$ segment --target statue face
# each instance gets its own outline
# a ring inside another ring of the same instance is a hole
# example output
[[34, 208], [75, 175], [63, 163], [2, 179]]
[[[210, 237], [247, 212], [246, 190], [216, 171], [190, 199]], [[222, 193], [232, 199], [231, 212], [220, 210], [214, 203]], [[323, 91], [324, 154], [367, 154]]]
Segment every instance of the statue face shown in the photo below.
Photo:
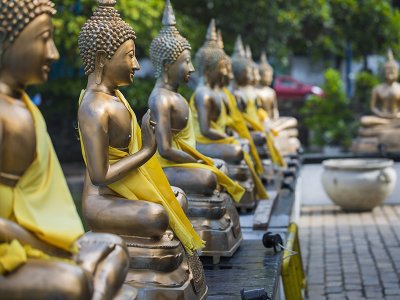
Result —
[[384, 72], [385, 80], [391, 82], [393, 82], [397, 80], [398, 76], [398, 68], [395, 66], [388, 65], [384, 67]]
[[171, 64], [164, 67], [168, 70], [167, 71], [169, 80], [170, 80], [176, 83], [188, 83], [190, 78], [190, 76], [195, 70], [191, 60], [191, 55], [190, 51], [186, 49], [180, 55], [177, 60]]
[[269, 69], [265, 69], [261, 72], [260, 73], [260, 82], [262, 85], [269, 86], [271, 84], [273, 77], [273, 71]]
[[133, 82], [135, 71], [140, 69], [139, 64], [135, 56], [135, 44], [132, 39], [126, 41], [120, 46], [112, 57], [105, 64], [103, 77], [107, 78], [117, 86], [123, 86], [131, 84]]
[[48, 79], [48, 74], [50, 71], [51, 63], [59, 59], [59, 54], [53, 40], [53, 28], [51, 16], [47, 14], [41, 14], [26, 26], [14, 42], [3, 52], [2, 59], [1, 69], [0, 73], [4, 74], [6, 73], [21, 86], [43, 83]]
[[232, 65], [229, 61], [225, 60], [226, 66], [226, 75], [223, 76], [222, 81], [222, 86], [228, 86], [233, 78], [234, 78], [233, 75]]
[[228, 74], [227, 65], [225, 60], [220, 60], [217, 65], [217, 67], [210, 71], [207, 71], [206, 74], [208, 81], [212, 84], [221, 84], [221, 83]]
[[258, 67], [254, 67], [253, 70], [253, 85], [257, 85], [260, 81], [260, 73]]

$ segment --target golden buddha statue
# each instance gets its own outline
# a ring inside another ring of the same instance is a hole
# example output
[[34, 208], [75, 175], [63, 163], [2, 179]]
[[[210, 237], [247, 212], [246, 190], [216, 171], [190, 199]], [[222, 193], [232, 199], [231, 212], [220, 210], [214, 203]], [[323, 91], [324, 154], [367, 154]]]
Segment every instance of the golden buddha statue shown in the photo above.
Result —
[[99, 6], [94, 12], [93, 16], [84, 24], [79, 37], [79, 48], [88, 79], [86, 90], [82, 91], [79, 102], [78, 117], [83, 157], [87, 166], [83, 196], [83, 215], [91, 230], [119, 234], [127, 243], [130, 259], [129, 269], [126, 281], [129, 285], [137, 287], [139, 299], [177, 298], [184, 299], [202, 299], [207, 293], [202, 265], [195, 251], [201, 249], [205, 244], [194, 230], [184, 211], [187, 207], [186, 198], [183, 192], [177, 188], [175, 194], [154, 154], [156, 150], [156, 141], [154, 131], [157, 126], [151, 119], [150, 110], [144, 115], [140, 129], [133, 110], [118, 88], [133, 83], [135, 71], [140, 68], [135, 56], [135, 32], [120, 16], [114, 7], [115, 1], [99, 0]]
[[238, 36], [235, 45], [234, 52], [232, 56], [232, 67], [234, 76], [234, 80], [230, 87], [231, 91], [237, 100], [237, 103], [247, 124], [251, 131], [252, 136], [260, 156], [263, 159], [270, 158], [273, 163], [284, 168], [286, 163], [276, 145], [272, 133], [266, 129], [259, 117], [257, 105], [258, 91], [254, 85], [257, 79], [253, 78], [257, 76], [256, 67], [254, 61], [247, 56], [240, 36]]
[[[258, 93], [257, 101], [259, 118], [267, 129], [272, 131], [277, 134], [275, 140], [278, 148], [285, 154], [295, 154], [300, 147], [300, 143], [298, 139], [297, 120], [292, 117], [282, 117], [279, 113], [277, 97], [275, 91], [270, 87], [273, 77], [273, 68], [268, 62], [265, 51], [263, 51], [261, 55], [260, 62], [258, 66], [259, 80], [254, 83], [257, 89]], [[249, 47], [249, 55], [251, 58], [251, 51]]]
[[216, 264], [221, 256], [230, 256], [236, 251], [242, 240], [239, 218], [230, 198], [221, 188], [222, 186], [237, 202], [241, 199], [244, 191], [238, 184], [225, 175], [224, 171], [215, 166], [216, 162], [196, 150], [196, 142], [193, 127], [191, 110], [187, 102], [178, 92], [179, 85], [188, 82], [191, 74], [194, 70], [191, 60], [191, 47], [188, 41], [178, 32], [172, 7], [169, 0], [167, 0], [162, 23], [163, 27], [158, 36], [151, 42], [150, 57], [155, 69], [157, 81], [149, 99], [149, 105], [156, 123], [156, 136], [158, 148], [158, 157], [170, 183], [183, 189], [189, 198], [189, 217], [195, 229], [206, 242], [206, 246], [202, 251], [203, 256], [212, 256]]
[[[196, 55], [199, 77], [199, 83], [191, 98], [190, 103], [191, 109], [193, 113], [194, 126], [197, 144], [197, 149], [204, 154], [212, 157], [216, 157], [227, 161], [230, 176], [240, 182], [242, 186], [246, 188], [246, 197], [236, 205], [242, 208], [251, 208], [255, 206], [254, 189], [260, 199], [267, 199], [267, 194], [259, 176], [262, 171], [262, 165], [260, 174], [256, 171], [251, 157], [248, 151], [243, 150], [240, 142], [235, 137], [227, 135], [226, 130], [228, 125], [229, 115], [226, 104], [228, 102], [221, 86], [228, 73], [228, 68], [230, 64], [226, 54], [219, 44], [214, 20], [211, 20], [204, 45], [199, 50]], [[240, 156], [236, 154], [236, 159], [227, 155], [236, 151]]]
[[54, 44], [52, 18], [55, 13], [54, 4], [48, 0], [0, 1], [0, 192], [0, 294], [8, 299], [108, 299], [134, 299], [137, 293], [136, 289], [128, 287], [121, 289], [129, 266], [127, 247], [121, 238], [111, 234], [91, 233], [85, 234], [52, 144], [48, 135], [45, 122], [40, 112], [24, 91], [26, 86], [43, 83], [47, 80], [52, 62], [58, 60], [59, 54]]
[[375, 87], [372, 92], [370, 103], [370, 107], [375, 116], [365, 116], [361, 118], [361, 126], [359, 130], [359, 137], [353, 142], [353, 151], [358, 152], [377, 152], [379, 147], [382, 150], [392, 152], [400, 152], [400, 144], [399, 140], [400, 136], [400, 83], [397, 82], [399, 69], [397, 62], [394, 59], [392, 51], [389, 48], [387, 56], [387, 61], [384, 66], [384, 74], [385, 82]]

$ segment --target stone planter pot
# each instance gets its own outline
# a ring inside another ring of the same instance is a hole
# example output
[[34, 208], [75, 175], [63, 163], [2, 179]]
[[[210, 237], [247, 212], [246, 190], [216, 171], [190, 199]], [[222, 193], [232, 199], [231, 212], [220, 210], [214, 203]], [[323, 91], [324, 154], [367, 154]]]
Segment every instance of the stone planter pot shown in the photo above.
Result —
[[322, 176], [322, 183], [325, 191], [334, 203], [338, 205], [345, 211], [370, 211], [376, 206], [381, 204], [393, 191], [396, 183], [396, 172], [392, 167], [394, 161], [387, 159], [331, 159], [323, 161], [324, 170]]

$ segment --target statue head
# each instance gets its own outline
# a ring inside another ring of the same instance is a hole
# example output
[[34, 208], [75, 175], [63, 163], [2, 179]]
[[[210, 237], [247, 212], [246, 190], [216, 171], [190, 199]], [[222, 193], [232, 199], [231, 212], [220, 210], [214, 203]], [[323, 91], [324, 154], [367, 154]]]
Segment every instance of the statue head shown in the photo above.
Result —
[[209, 25], [209, 27], [206, 35], [206, 39], [203, 45], [196, 54], [196, 64], [198, 67], [199, 76], [204, 77], [207, 83], [211, 85], [219, 85], [223, 82], [223, 78], [227, 76], [227, 66], [226, 55], [224, 51], [218, 44], [218, 40], [216, 28], [214, 19], [212, 19]]
[[385, 64], [384, 65], [384, 73], [385, 81], [391, 83], [397, 81], [398, 77], [398, 73], [399, 69], [398, 65], [394, 58], [393, 53], [391, 49], [389, 49], [387, 55], [387, 60]]
[[135, 70], [140, 68], [135, 56], [135, 33], [129, 24], [122, 20], [118, 12], [114, 7], [117, 1], [113, 0], [98, 0], [99, 5], [95, 10], [92, 17], [84, 24], [79, 35], [78, 44], [86, 75], [95, 76], [95, 82], [100, 85], [106, 78], [108, 83], [117, 86], [123, 86], [132, 83]]
[[9, 86], [12, 83], [16, 88], [21, 89], [27, 85], [42, 83], [48, 79], [51, 63], [59, 58], [59, 54], [55, 46], [53, 39], [53, 32], [52, 17], [56, 12], [54, 5], [50, 0], [2, 0], [0, 3], [0, 77], [3, 82], [7, 78]]
[[232, 66], [234, 78], [235, 82], [240, 86], [244, 86], [250, 84], [252, 80], [252, 65], [246, 57], [245, 50], [240, 36], [239, 35], [235, 43], [234, 52], [232, 56]]
[[156, 78], [163, 77], [165, 83], [172, 82], [178, 83], [185, 82], [185, 83], [189, 82], [190, 76], [194, 69], [191, 59], [191, 52], [190, 54], [191, 47], [189, 43], [179, 32], [176, 27], [175, 17], [172, 6], [169, 0], [166, 0], [166, 4], [162, 21], [163, 27], [160, 31], [159, 35], [152, 41], [150, 48], [150, 58], [155, 69], [155, 74]]
[[250, 84], [255, 86], [256, 84], [257, 86], [260, 80], [260, 75], [258, 66], [254, 61], [252, 57], [252, 53], [251, 49], [249, 45], [247, 45], [245, 51], [246, 57], [250, 63], [251, 65], [252, 70], [252, 74]]
[[[225, 53], [225, 57], [224, 59], [226, 63], [226, 73], [223, 77], [222, 79], [221, 86], [229, 86], [230, 83], [233, 79], [233, 77], [232, 62], [229, 56], [224, 52]], [[221, 30], [218, 30], [217, 35], [217, 43], [220, 49], [224, 50], [224, 44]]]
[[264, 86], [270, 86], [272, 82], [273, 78], [273, 69], [271, 65], [269, 63], [265, 51], [263, 51], [260, 58], [259, 68], [260, 76], [260, 84]]

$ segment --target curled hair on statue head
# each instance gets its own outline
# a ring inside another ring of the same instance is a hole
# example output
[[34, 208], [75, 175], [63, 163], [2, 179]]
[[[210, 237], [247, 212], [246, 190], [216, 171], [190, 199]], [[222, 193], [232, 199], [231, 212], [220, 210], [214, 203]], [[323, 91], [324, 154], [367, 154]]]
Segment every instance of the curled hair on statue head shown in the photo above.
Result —
[[95, 10], [92, 17], [84, 24], [79, 35], [78, 44], [82, 61], [83, 61], [86, 76], [95, 71], [96, 55], [98, 51], [104, 51], [107, 59], [111, 59], [112, 57], [121, 45], [128, 40], [135, 40], [136, 36], [135, 33], [130, 25], [121, 19], [120, 15], [114, 7], [116, 0], [99, 0], [99, 5]]
[[51, 16], [55, 15], [56, 12], [54, 3], [49, 0], [0, 0], [0, 58], [4, 50], [13, 43], [26, 26], [41, 14], [47, 14]]
[[153, 65], [155, 69], [155, 77], [158, 78], [161, 76], [166, 65], [174, 63], [182, 53], [186, 50], [191, 50], [191, 47], [189, 43], [179, 32], [176, 27], [175, 15], [174, 14], [173, 9], [169, 0], [167, 0], [162, 21], [163, 27], [160, 31], [159, 35], [152, 41], [150, 48], [150, 58]]

